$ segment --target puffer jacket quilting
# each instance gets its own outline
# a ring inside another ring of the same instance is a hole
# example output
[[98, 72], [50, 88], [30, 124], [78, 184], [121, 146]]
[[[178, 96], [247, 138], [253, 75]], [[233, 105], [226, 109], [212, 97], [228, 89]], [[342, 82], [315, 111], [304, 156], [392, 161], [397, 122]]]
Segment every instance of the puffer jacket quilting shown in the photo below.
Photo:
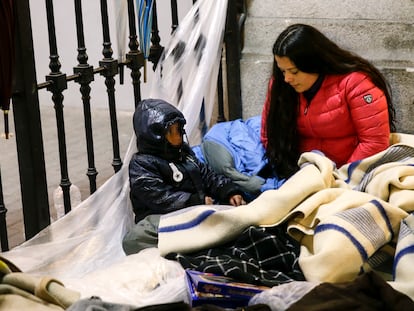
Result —
[[[384, 150], [389, 146], [389, 138], [390, 132], [387, 102], [383, 91], [376, 87], [366, 74], [359, 72], [354, 72], [344, 75], [330, 75], [326, 76], [321, 87], [309, 104], [303, 94], [299, 94], [300, 104], [298, 114], [297, 126], [300, 139], [300, 152], [315, 150], [320, 150], [340, 167], [344, 164], [362, 159]], [[273, 80], [269, 82], [268, 92], [263, 109], [262, 116], [261, 140], [265, 147], [267, 143], [265, 124], [270, 102], [270, 93]]]

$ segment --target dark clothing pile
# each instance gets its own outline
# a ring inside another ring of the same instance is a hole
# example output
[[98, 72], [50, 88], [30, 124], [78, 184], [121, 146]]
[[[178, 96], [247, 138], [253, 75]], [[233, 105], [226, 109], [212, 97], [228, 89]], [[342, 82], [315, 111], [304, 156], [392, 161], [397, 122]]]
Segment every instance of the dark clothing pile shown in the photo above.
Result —
[[167, 259], [176, 260], [185, 268], [203, 272], [207, 272], [230, 277], [240, 282], [268, 286], [270, 287], [293, 281], [301, 281], [305, 280], [304, 276], [298, 264], [300, 244], [286, 233], [286, 227], [282, 225], [273, 227], [249, 227], [236, 239], [223, 245], [209, 249], [205, 249], [195, 253], [186, 254], [176, 253], [171, 253], [166, 256]]
[[317, 311], [326, 311], [330, 310], [341, 311], [353, 310], [368, 311], [380, 311], [385, 310], [389, 311], [406, 310], [414, 310], [414, 303], [407, 295], [395, 290], [375, 272], [371, 271], [360, 276], [352, 282], [336, 283], [330, 283], [326, 282], [321, 284], [316, 287], [287, 309], [289, 311], [298, 311], [302, 310]]

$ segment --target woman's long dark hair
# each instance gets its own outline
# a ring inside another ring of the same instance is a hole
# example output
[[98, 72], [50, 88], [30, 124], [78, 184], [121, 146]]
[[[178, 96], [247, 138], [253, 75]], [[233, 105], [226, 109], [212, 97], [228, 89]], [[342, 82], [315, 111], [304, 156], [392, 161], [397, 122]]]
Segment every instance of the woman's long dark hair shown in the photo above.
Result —
[[[308, 73], [317, 73], [321, 75], [344, 74], [357, 71], [366, 73], [371, 79], [374, 84], [384, 92], [388, 103], [390, 130], [395, 131], [394, 121], [395, 113], [392, 102], [390, 89], [384, 77], [379, 70], [366, 60], [352, 53], [341, 48], [314, 27], [302, 24], [293, 24], [285, 29], [277, 38], [273, 47], [273, 56], [288, 57], [300, 71]], [[288, 177], [298, 170], [297, 163], [299, 155], [299, 140], [296, 123], [299, 101], [299, 95], [289, 84], [284, 81], [284, 76], [274, 60], [273, 67], [273, 83], [271, 91], [270, 105], [266, 123], [266, 127], [268, 142], [266, 150], [266, 155], [270, 163], [275, 169], [279, 177]]]

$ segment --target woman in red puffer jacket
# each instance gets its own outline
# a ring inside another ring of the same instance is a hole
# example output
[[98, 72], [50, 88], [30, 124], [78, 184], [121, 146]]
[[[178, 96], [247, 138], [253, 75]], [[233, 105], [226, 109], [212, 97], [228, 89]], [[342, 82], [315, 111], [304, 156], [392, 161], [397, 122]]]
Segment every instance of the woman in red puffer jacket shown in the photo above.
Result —
[[342, 49], [311, 25], [295, 24], [285, 29], [278, 37], [273, 47], [274, 61], [273, 70], [262, 114], [261, 138], [266, 150], [266, 156], [278, 176], [285, 178], [290, 176], [298, 170], [297, 161], [302, 152], [319, 150], [336, 163], [337, 167], [350, 162], [362, 159], [384, 150], [389, 146], [390, 131], [394, 131], [394, 111], [388, 86], [382, 74], [372, 64], [360, 57]]

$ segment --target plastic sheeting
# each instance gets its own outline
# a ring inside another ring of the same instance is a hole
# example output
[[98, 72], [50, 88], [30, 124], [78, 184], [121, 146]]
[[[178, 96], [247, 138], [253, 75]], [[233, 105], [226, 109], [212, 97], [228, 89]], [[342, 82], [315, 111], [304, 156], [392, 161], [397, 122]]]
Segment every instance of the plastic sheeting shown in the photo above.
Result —
[[[39, 275], [50, 275], [61, 280], [64, 284], [78, 288], [83, 284], [93, 291], [86, 292], [92, 294], [94, 290], [108, 288], [106, 292], [112, 301], [128, 300], [114, 297], [117, 293], [110, 292], [114, 284], [121, 284], [124, 278], [132, 279], [136, 275], [135, 281], [140, 283], [151, 270], [155, 280], [147, 289], [148, 293], [163, 281], [172, 280], [178, 294], [182, 294], [182, 282], [175, 282], [177, 278], [181, 280], [180, 268], [176, 266], [170, 270], [166, 260], [157, 253], [138, 254], [139, 256], [125, 256], [122, 247], [122, 238], [133, 223], [133, 217], [129, 199], [128, 162], [136, 149], [135, 138], [133, 137], [123, 161], [124, 165], [120, 170], [94, 193], [69, 213], [40, 232], [36, 236], [2, 255], [17, 265], [22, 271]], [[182, 110], [188, 121], [187, 132], [190, 137], [197, 137], [199, 117], [203, 101], [207, 120], [209, 120], [213, 109], [218, 68], [226, 15], [227, 1], [219, 1], [199, 0], [190, 10], [173, 35], [157, 68], [153, 84], [152, 97], [163, 97]], [[128, 302], [141, 305], [145, 300], [136, 295], [136, 289], [132, 288], [129, 293], [124, 287], [123, 294], [135, 295], [135, 299]], [[182, 42], [186, 47], [177, 59], [176, 46], [183, 47]], [[181, 97], [175, 96], [178, 80], [180, 83]], [[137, 264], [135, 272], [128, 268], [135, 259]], [[105, 291], [100, 291], [101, 298], [105, 300]], [[124, 274], [109, 271], [120, 271], [125, 266]], [[93, 284], [95, 275], [100, 284]], [[147, 297], [145, 303], [154, 301]], [[112, 287], [107, 287], [110, 282]]]
[[150, 97], [163, 99], [177, 107], [187, 119], [186, 130], [191, 145], [200, 144], [203, 131], [209, 127], [209, 121], [212, 115], [215, 99], [219, 66], [220, 62], [227, 7], [227, 1], [203, 1], [196, 2], [176, 30], [169, 44], [161, 56], [160, 63], [156, 69], [154, 82], [151, 89]]
[[[62, 278], [67, 277], [80, 276], [116, 261], [124, 256], [120, 242], [127, 229], [132, 225], [133, 218], [128, 196], [129, 190], [127, 165], [124, 165], [119, 172], [112, 177], [95, 192], [70, 212], [40, 232], [36, 236], [2, 255], [11, 260], [24, 272], [39, 274], [47, 274]], [[132, 139], [127, 154], [123, 162], [127, 164], [134, 149]]]
[[118, 62], [122, 62], [126, 60], [127, 37], [128, 7], [127, 0], [113, 0], [112, 5], [113, 3], [113, 9], [115, 12], [116, 33], [116, 37], [118, 56]]

